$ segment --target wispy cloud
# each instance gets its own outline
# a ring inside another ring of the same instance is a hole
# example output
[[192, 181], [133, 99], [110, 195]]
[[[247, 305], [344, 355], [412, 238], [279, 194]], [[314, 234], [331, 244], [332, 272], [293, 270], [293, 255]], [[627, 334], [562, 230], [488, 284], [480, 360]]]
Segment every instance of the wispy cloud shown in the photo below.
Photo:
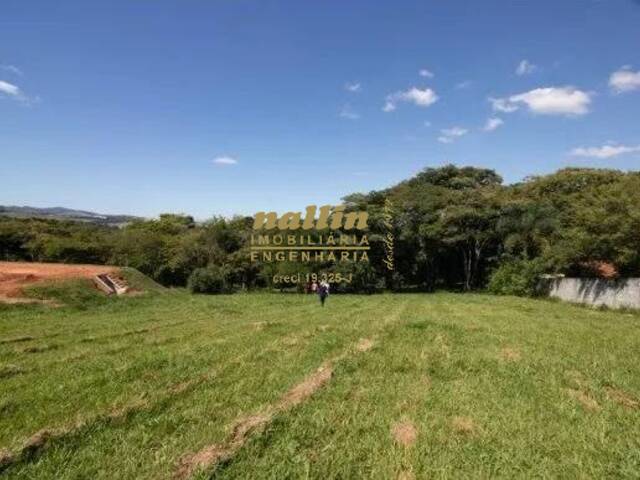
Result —
[[399, 91], [391, 94], [386, 97], [385, 105], [383, 107], [383, 112], [389, 112], [393, 111], [397, 108], [397, 104], [403, 102], [412, 103], [420, 107], [428, 107], [437, 101], [439, 98], [433, 90], [429, 88], [421, 89], [414, 87], [405, 91]]
[[342, 108], [339, 113], [339, 117], [344, 118], [350, 120], [356, 120], [360, 118], [360, 115], [352, 109], [352, 108], [349, 104], [345, 104]]
[[429, 78], [433, 78], [435, 75], [429, 70], [425, 68], [419, 70], [419, 75], [422, 77]]
[[495, 130], [504, 124], [504, 122], [501, 118], [495, 117], [490, 117], [492, 118], [488, 118], [482, 130], [486, 132], [494, 131]]
[[354, 83], [347, 82], [344, 87], [347, 91], [351, 92], [356, 93], [361, 91], [361, 83], [357, 82], [352, 82]]
[[491, 104], [494, 111], [506, 113], [510, 113], [516, 111], [518, 108], [518, 106], [510, 103], [508, 99], [504, 98], [497, 98], [489, 97], [488, 99]]
[[224, 166], [235, 165], [239, 163], [236, 159], [229, 156], [219, 156], [215, 158], [214, 157], [213, 162], [214, 164], [220, 166]]
[[11, 73], [15, 75], [22, 76], [23, 74], [22, 70], [16, 66], [7, 64], [3, 64], [5, 65], [0, 65], [0, 70], [5, 71]]
[[523, 59], [525, 60], [520, 61], [516, 68], [515, 72], [518, 76], [522, 76], [531, 74], [535, 72], [538, 68], [537, 66], [528, 61], [529, 60]]
[[25, 94], [17, 85], [1, 80], [0, 81], [0, 99], [4, 96], [12, 99], [27, 105], [30, 105], [39, 101], [39, 97], [30, 97]]
[[625, 154], [640, 152], [640, 145], [636, 146], [629, 146], [612, 144], [609, 144], [598, 147], [580, 147], [573, 149], [570, 153], [571, 156], [587, 157], [603, 159], [614, 157]]
[[532, 113], [544, 115], [554, 115], [577, 116], [589, 113], [589, 106], [591, 102], [591, 94], [567, 85], [566, 87], [556, 87], [540, 88], [505, 98], [489, 98], [494, 111], [509, 113], [516, 111], [524, 104]]
[[16, 98], [21, 96], [22, 95], [21, 91], [19, 87], [8, 82], [7, 82], [0, 80], [0, 93]]
[[453, 142], [457, 138], [461, 137], [467, 134], [468, 130], [461, 127], [455, 126], [448, 129], [443, 129], [439, 132], [441, 132], [441, 136], [439, 136], [437, 140], [442, 143], [448, 144]]
[[624, 93], [640, 89], [640, 71], [634, 72], [629, 65], [626, 65], [611, 74], [609, 80], [609, 87], [616, 93]]

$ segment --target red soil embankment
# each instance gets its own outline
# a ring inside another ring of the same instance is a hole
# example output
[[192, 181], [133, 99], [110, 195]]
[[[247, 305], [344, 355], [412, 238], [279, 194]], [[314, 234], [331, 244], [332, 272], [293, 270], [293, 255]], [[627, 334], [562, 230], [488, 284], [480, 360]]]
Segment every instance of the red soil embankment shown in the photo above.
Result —
[[117, 267], [96, 265], [39, 263], [21, 262], [0, 262], [0, 298], [16, 298], [21, 296], [22, 290], [25, 286], [43, 281], [73, 279], [76, 278], [92, 278], [98, 274], [119, 272]]

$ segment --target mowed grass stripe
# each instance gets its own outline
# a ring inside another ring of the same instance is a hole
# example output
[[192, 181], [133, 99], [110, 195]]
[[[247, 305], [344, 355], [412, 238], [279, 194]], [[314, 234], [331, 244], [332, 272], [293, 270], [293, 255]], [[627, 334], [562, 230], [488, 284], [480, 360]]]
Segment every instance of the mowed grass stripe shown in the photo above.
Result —
[[[626, 325], [639, 320], [637, 314], [626, 317], [559, 304], [506, 298], [496, 307], [492, 297], [479, 296], [452, 306], [453, 295], [434, 294], [419, 308], [404, 315], [406, 321], [386, 333], [366, 357], [354, 358], [337, 368], [335, 379], [307, 405], [280, 417], [232, 459], [215, 470], [213, 478], [534, 478], [636, 478], [640, 472], [640, 411], [630, 399], [638, 398], [640, 386], [630, 367], [637, 360], [638, 339], [627, 336]], [[579, 396], [568, 394], [568, 388], [589, 393], [598, 403], [600, 409], [593, 409]], [[588, 336], [580, 320], [586, 315], [601, 323]], [[612, 394], [608, 385], [613, 382], [622, 387], [626, 395]], [[609, 354], [612, 343], [631, 358]], [[528, 308], [510, 310], [516, 302]], [[571, 370], [580, 361], [580, 372]], [[572, 336], [577, 323], [579, 334]]]
[[[216, 346], [214, 334], [203, 330], [204, 342], [197, 335], [188, 341], [194, 348], [172, 346], [164, 358], [161, 349], [140, 345], [149, 354], [133, 358], [128, 374], [155, 373], [161, 378], [143, 383], [151, 393], [204, 371], [190, 364], [194, 360], [216, 371], [212, 378], [179, 395], [161, 399], [150, 408], [137, 410], [117, 421], [99, 422], [53, 443], [41, 455], [5, 470], [6, 478], [170, 478], [181, 455], [211, 444], [223, 444], [238, 419], [278, 402], [279, 398], [325, 361], [361, 339], [376, 338], [375, 345], [365, 355], [345, 358], [337, 364], [333, 380], [296, 409], [276, 414], [262, 435], [253, 437], [226, 462], [199, 476], [225, 478], [423, 478], [567, 476], [634, 478], [638, 476], [640, 380], [635, 373], [640, 350], [638, 314], [600, 312], [556, 303], [479, 295], [434, 294], [430, 295], [331, 296], [328, 307], [320, 309], [315, 298], [293, 295], [241, 296], [242, 311], [273, 314], [273, 324], [254, 333], [238, 323], [239, 332], [230, 332], [229, 341]], [[201, 314], [217, 302], [223, 306], [229, 297], [213, 297], [183, 310], [185, 316], [197, 309]], [[134, 321], [156, 310], [142, 304], [140, 310], [128, 307]], [[385, 324], [405, 301], [408, 308], [395, 320]]]
[[[84, 358], [72, 365], [64, 364], [53, 365], [48, 368], [42, 367], [32, 375], [24, 375], [3, 381], [3, 393], [0, 404], [11, 410], [12, 415], [4, 418], [12, 421], [2, 429], [2, 446], [9, 446], [4, 439], [14, 430], [23, 432], [23, 437], [40, 428], [51, 427], [46, 417], [53, 416], [58, 419], [65, 407], [69, 412], [69, 418], [107, 408], [114, 402], [125, 402], [127, 397], [137, 396], [143, 391], [166, 388], [177, 378], [182, 378], [190, 374], [199, 375], [208, 363], [225, 362], [228, 349], [211, 342], [212, 337], [217, 341], [225, 337], [219, 334], [216, 322], [212, 320], [210, 329], [198, 322], [187, 326], [201, 335], [193, 341], [173, 344], [161, 349], [153, 348], [139, 342], [133, 344], [128, 339], [123, 342], [114, 342], [111, 348], [112, 352], [124, 345], [129, 351], [118, 355], [101, 356], [102, 351]], [[255, 336], [259, 343], [262, 336], [271, 336], [272, 330], [257, 331], [249, 325], [249, 319], [235, 327], [227, 330], [227, 336]], [[261, 314], [263, 319], [274, 320], [280, 317], [279, 309], [270, 310], [263, 308]], [[44, 405], [55, 405], [56, 411], [44, 409], [34, 412], [30, 407], [33, 403]], [[20, 406], [24, 413], [25, 425], [20, 422]], [[101, 319], [108, 322], [108, 315]], [[24, 368], [34, 368], [27, 364]]]
[[[300, 332], [300, 326], [305, 324], [310, 325], [306, 332], [316, 329], [317, 331], [317, 325], [309, 324], [309, 320], [314, 320], [308, 318], [305, 320], [289, 321], [282, 324], [291, 324], [294, 330], [292, 331]], [[229, 367], [230, 371], [236, 366], [241, 368], [243, 363], [243, 359], [239, 358], [230, 360], [230, 357], [222, 364]], [[349, 315], [348, 314], [344, 315], [337, 315], [336, 318], [337, 322], [336, 323], [344, 325], [345, 327], [350, 324], [342, 321]], [[241, 383], [244, 379], [242, 373], [237, 379], [233, 378], [232, 382]], [[289, 345], [285, 345], [288, 351], [293, 348]], [[359, 312], [357, 311], [361, 309], [353, 309], [350, 313]], [[256, 345], [263, 345], [263, 341], [258, 341]], [[327, 333], [333, 334], [334, 337], [336, 337], [336, 334], [328, 330]], [[337, 338], [333, 338], [330, 343], [336, 343], [336, 339]], [[367, 315], [362, 315], [357, 318], [367, 318]], [[359, 328], [353, 328], [354, 332], [358, 333]], [[317, 308], [314, 302], [313, 306], [315, 307], [314, 311], [318, 312]], [[296, 303], [299, 301], [299, 297], [298, 299], [294, 299]], [[273, 352], [268, 352], [269, 348], [267, 348], [267, 353], [275, 353]], [[262, 357], [259, 353], [258, 355], [258, 359]], [[371, 306], [371, 311], [376, 307]], [[249, 348], [252, 353], [256, 353], [254, 351]], [[286, 340], [286, 336], [282, 337]], [[251, 338], [247, 338], [247, 340], [251, 340]], [[277, 349], [273, 351], [277, 353]], [[306, 331], [302, 330], [303, 334]], [[304, 345], [300, 345], [301, 348]], [[269, 363], [266, 365], [270, 365]]]

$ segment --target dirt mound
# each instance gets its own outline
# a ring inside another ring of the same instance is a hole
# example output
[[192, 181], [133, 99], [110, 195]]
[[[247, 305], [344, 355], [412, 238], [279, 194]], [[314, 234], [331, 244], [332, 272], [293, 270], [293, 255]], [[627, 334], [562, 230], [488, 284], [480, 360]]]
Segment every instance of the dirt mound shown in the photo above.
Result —
[[90, 279], [99, 274], [110, 273], [115, 273], [119, 271], [118, 267], [97, 265], [63, 264], [16, 262], [0, 262], [0, 300], [5, 299], [15, 299], [21, 296], [24, 287], [43, 282], [55, 280], [66, 280], [80, 278], [86, 278]]

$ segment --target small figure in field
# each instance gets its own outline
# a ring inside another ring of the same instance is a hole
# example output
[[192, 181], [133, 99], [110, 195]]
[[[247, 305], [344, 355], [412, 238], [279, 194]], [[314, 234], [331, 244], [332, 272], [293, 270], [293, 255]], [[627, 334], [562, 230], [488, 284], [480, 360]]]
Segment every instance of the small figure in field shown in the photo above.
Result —
[[320, 300], [322, 306], [324, 307], [325, 301], [329, 294], [329, 285], [326, 281], [322, 281], [318, 287], [318, 293]]
[[311, 293], [316, 293], [318, 289], [318, 285], [316, 281], [313, 281], [311, 285]]

